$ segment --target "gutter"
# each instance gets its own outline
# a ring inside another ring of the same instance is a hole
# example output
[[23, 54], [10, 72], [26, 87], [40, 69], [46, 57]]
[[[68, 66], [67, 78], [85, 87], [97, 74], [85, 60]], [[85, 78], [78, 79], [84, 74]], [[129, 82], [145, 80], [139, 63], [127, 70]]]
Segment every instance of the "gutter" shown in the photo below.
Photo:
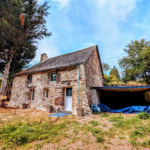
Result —
[[79, 65], [76, 65], [78, 69], [78, 107], [80, 110], [80, 93], [79, 95], [80, 89], [80, 70]]

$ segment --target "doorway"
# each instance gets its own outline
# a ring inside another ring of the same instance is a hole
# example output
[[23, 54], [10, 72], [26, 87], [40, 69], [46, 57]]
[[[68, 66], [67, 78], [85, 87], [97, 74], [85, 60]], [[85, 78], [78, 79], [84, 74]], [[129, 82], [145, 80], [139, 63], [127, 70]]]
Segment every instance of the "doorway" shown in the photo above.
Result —
[[65, 102], [65, 111], [72, 111], [72, 88], [66, 88]]

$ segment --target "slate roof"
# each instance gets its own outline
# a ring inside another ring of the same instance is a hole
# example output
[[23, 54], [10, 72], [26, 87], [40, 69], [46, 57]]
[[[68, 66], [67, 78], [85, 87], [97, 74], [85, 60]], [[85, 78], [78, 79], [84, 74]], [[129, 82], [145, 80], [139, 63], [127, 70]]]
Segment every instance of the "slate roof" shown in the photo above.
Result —
[[46, 71], [60, 68], [65, 67], [72, 66], [84, 63], [89, 58], [93, 51], [97, 46], [97, 45], [90, 47], [80, 50], [70, 53], [58, 56], [57, 57], [53, 57], [48, 59], [43, 62], [37, 64], [26, 70], [20, 72], [16, 74], [15, 75], [15, 76], [19, 76], [24, 74], [28, 74], [38, 72]]

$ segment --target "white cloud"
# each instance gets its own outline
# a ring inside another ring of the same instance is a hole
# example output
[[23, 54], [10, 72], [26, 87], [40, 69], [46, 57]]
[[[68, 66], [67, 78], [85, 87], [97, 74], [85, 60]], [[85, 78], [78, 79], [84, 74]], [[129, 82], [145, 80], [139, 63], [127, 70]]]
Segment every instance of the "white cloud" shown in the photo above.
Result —
[[136, 8], [137, 2], [142, 1], [140, 0], [98, 0], [97, 3], [98, 1], [98, 5], [100, 9], [101, 10], [102, 10], [106, 9], [109, 14], [114, 18], [118, 20], [126, 21], [129, 16], [129, 15], [132, 11], [133, 10]]
[[56, 47], [55, 43], [53, 43], [53, 41], [48, 38], [41, 41], [38, 41], [38, 48], [36, 53], [36, 57], [34, 58], [30, 64], [32, 65], [36, 64], [40, 62], [41, 54], [46, 53], [48, 56], [48, 58], [54, 57], [60, 55], [61, 54], [57, 48]]
[[96, 45], [97, 44], [95, 44], [91, 42], [87, 42], [89, 43], [85, 43], [83, 48], [84, 48]]
[[60, 4], [59, 9], [61, 9], [68, 6], [70, 1], [71, 0], [52, 0], [50, 1], [57, 2]]

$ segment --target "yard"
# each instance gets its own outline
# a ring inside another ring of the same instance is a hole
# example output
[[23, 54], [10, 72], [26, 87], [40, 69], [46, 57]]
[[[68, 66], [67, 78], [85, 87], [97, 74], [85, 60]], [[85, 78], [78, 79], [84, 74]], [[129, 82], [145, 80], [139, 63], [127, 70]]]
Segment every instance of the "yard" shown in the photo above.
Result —
[[150, 116], [144, 113], [138, 114], [114, 114], [106, 113], [94, 114], [91, 116], [80, 118], [76, 118], [72, 115], [69, 115], [62, 118], [52, 118], [45, 116], [49, 113], [41, 111], [26, 109], [25, 110], [19, 109], [12, 109], [14, 108], [4, 109], [0, 108], [0, 149], [19, 149], [37, 150], [41, 149], [46, 150], [97, 150], [101, 149], [118, 150], [150, 149]]

